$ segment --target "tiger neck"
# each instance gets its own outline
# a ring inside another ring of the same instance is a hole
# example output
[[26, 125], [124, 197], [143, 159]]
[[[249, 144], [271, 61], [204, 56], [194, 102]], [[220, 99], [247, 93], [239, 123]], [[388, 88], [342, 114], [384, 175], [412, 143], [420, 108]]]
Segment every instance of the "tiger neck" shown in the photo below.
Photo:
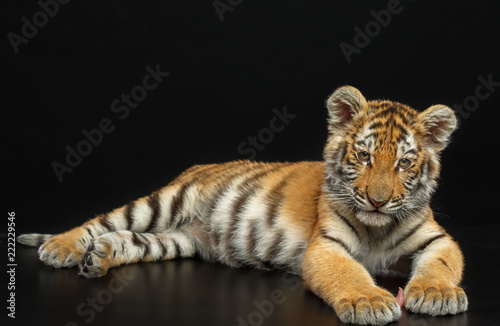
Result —
[[387, 241], [391, 241], [392, 236], [396, 232], [403, 230], [406, 228], [409, 229], [424, 220], [429, 219], [432, 214], [431, 208], [427, 205], [402, 218], [394, 218], [392, 222], [386, 225], [380, 226], [373, 226], [364, 224], [358, 219], [353, 211], [349, 211], [343, 215], [357, 230], [359, 234], [364, 234], [363, 240], [371, 247], [378, 247], [382, 245]]

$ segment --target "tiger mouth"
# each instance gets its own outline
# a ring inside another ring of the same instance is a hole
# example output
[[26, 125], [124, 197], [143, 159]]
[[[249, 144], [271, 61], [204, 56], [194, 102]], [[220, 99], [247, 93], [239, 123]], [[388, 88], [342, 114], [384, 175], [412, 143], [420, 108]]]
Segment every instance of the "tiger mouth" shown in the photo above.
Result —
[[368, 225], [377, 226], [382, 226], [388, 224], [392, 221], [392, 217], [389, 215], [376, 210], [369, 211], [361, 210], [356, 213], [356, 217], [363, 223]]

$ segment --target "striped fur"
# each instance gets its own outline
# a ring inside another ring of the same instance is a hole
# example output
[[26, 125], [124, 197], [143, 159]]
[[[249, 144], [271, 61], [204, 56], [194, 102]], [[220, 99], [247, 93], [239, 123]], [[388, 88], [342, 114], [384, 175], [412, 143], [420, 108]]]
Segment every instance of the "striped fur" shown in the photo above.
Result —
[[198, 255], [208, 261], [219, 262], [233, 267], [248, 266], [263, 269], [280, 269], [302, 275], [305, 286], [333, 307], [342, 321], [347, 323], [383, 325], [398, 319], [402, 314], [393, 296], [374, 282], [372, 275], [385, 272], [399, 261], [410, 259], [411, 269], [405, 290], [406, 308], [414, 312], [436, 315], [454, 314], [467, 310], [467, 297], [459, 286], [463, 269], [463, 257], [457, 244], [435, 221], [428, 203], [436, 187], [440, 169], [439, 157], [456, 125], [452, 110], [442, 105], [435, 105], [420, 113], [403, 104], [387, 101], [367, 101], [357, 89], [345, 86], [336, 90], [327, 102], [329, 113], [329, 135], [322, 162], [266, 163], [239, 161], [222, 164], [197, 165], [187, 170], [165, 187], [113, 211], [99, 216], [68, 232], [54, 236], [34, 234], [18, 236], [18, 242], [28, 245], [39, 246], [40, 260], [55, 267], [78, 266], [81, 276], [98, 277], [105, 275], [108, 269], [122, 264], [155, 261]]

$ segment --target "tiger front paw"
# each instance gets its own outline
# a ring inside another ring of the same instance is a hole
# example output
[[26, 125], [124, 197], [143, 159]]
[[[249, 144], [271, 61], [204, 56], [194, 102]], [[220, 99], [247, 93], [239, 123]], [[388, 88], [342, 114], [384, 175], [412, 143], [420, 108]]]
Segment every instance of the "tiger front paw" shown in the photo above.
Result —
[[384, 325], [397, 320], [401, 317], [401, 308], [397, 303], [393, 295], [384, 289], [374, 286], [366, 289], [351, 291], [340, 296], [334, 306], [336, 312], [342, 322], [363, 325]]
[[405, 308], [410, 311], [416, 313], [428, 314], [434, 316], [452, 314], [456, 314], [467, 310], [468, 304], [467, 297], [463, 289], [448, 283], [427, 282], [423, 280], [413, 280], [406, 286], [405, 291], [406, 303]]
[[82, 258], [85, 251], [86, 243], [85, 239], [81, 237], [79, 230], [75, 229], [59, 235], [52, 237], [39, 247], [38, 251], [40, 260], [46, 264], [56, 268], [76, 266]]
[[107, 272], [110, 267], [111, 259], [111, 245], [103, 239], [95, 239], [89, 246], [83, 256], [78, 266], [79, 268], [79, 274], [87, 278], [96, 278], [104, 276]]

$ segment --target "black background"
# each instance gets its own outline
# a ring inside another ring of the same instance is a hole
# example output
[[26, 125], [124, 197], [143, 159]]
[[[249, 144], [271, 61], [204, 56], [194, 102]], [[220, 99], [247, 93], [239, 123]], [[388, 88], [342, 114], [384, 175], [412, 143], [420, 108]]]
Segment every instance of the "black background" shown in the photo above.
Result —
[[[420, 110], [437, 103], [452, 105], [475, 93], [479, 76], [500, 81], [497, 25], [492, 1], [400, 1], [401, 11], [357, 54], [352, 54], [348, 64], [340, 48], [341, 41], [354, 45], [355, 27], [361, 28], [374, 19], [370, 12], [387, 9], [387, 1], [242, 2], [231, 11], [224, 12], [222, 22], [211, 1], [73, 1], [59, 7], [59, 11], [28, 43], [20, 45], [16, 55], [6, 36], [10, 32], [21, 35], [22, 17], [31, 18], [40, 8], [36, 2], [2, 1], [2, 90], [2, 159], [6, 210], [16, 210], [21, 231], [47, 231], [78, 224], [95, 215], [114, 208], [163, 186], [182, 171], [193, 164], [249, 158], [238, 151], [239, 144], [269, 125], [275, 108], [297, 115], [254, 159], [265, 161], [321, 160], [326, 134], [326, 112], [324, 101], [337, 86], [349, 84], [359, 88], [367, 99], [383, 98], [401, 102]], [[436, 211], [443, 214], [442, 223], [468, 225], [497, 222], [489, 207], [500, 195], [496, 187], [496, 149], [499, 93], [498, 89], [462, 122], [443, 158], [441, 186], [433, 203]], [[115, 129], [70, 173], [65, 173], [60, 183], [51, 165], [55, 161], [65, 164], [68, 144], [74, 149], [85, 137], [81, 131], [97, 128], [102, 118], [112, 119]], [[157, 66], [171, 74], [122, 120], [110, 109], [113, 101], [142, 83], [146, 66]]]
[[[347, 62], [340, 48], [341, 41], [354, 45], [355, 27], [361, 28], [374, 19], [369, 11], [386, 9], [389, 1], [244, 1], [225, 12], [221, 21], [212, 1], [72, 1], [59, 7], [59, 12], [15, 53], [7, 36], [11, 32], [21, 35], [24, 15], [30, 20], [41, 7], [34, 1], [5, 0], [0, 3], [1, 56], [0, 71], [2, 195], [2, 212], [16, 211], [16, 232], [60, 232], [164, 186], [178, 174], [193, 164], [245, 159], [250, 155], [238, 152], [238, 146], [250, 136], [269, 126], [275, 108], [281, 111], [283, 107], [296, 116], [254, 159], [262, 161], [320, 160], [327, 134], [325, 100], [336, 87], [346, 84], [355, 86], [369, 99], [385, 98], [404, 103], [420, 111], [437, 102], [452, 106], [475, 94], [479, 75], [500, 82], [497, 16], [494, 1], [401, 1], [402, 10], [363, 48]], [[500, 88], [498, 88], [462, 121], [451, 144], [442, 155], [443, 170], [438, 191], [432, 202], [438, 221], [453, 234], [483, 226], [498, 226], [497, 202], [500, 195], [498, 188], [498, 109]], [[84, 138], [81, 130], [97, 128], [103, 118], [111, 118], [115, 127], [72, 172], [64, 174], [60, 183], [51, 165], [54, 161], [65, 163], [67, 145], [73, 148]], [[156, 67], [171, 74], [122, 121], [111, 109], [111, 102], [142, 83], [146, 66]]]

